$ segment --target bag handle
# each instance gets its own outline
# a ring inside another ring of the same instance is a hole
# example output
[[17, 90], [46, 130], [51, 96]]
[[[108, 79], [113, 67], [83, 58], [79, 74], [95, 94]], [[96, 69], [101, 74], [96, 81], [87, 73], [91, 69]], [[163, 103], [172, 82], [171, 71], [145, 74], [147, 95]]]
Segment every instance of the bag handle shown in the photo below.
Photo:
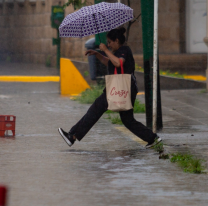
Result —
[[[119, 58], [120, 63], [121, 67], [121, 74], [124, 74], [123, 63], [123, 61]], [[117, 74], [117, 68], [115, 66], [114, 73], [115, 74]]]

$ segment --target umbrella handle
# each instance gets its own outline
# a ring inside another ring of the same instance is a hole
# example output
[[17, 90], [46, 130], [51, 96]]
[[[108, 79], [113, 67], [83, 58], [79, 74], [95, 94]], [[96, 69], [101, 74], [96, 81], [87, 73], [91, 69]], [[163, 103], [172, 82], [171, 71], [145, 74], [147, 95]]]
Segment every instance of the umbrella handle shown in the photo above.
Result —
[[101, 41], [99, 33], [98, 34], [98, 36], [101, 44]]
[[[95, 22], [96, 27], [97, 29], [96, 19], [95, 18], [95, 14], [93, 14], [93, 15]], [[99, 33], [98, 34], [98, 36], [101, 44], [101, 41]], [[97, 31], [98, 33], [98, 28]]]

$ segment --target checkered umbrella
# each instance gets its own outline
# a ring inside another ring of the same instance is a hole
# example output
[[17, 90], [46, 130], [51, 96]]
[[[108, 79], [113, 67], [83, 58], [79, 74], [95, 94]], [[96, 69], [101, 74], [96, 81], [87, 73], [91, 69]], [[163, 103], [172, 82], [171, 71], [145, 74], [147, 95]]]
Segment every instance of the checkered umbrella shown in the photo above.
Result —
[[109, 31], [133, 19], [133, 9], [123, 4], [119, 3], [109, 3], [104, 2], [90, 6], [86, 6], [75, 12], [66, 16], [59, 27], [60, 37], [77, 37], [82, 38], [82, 37]]

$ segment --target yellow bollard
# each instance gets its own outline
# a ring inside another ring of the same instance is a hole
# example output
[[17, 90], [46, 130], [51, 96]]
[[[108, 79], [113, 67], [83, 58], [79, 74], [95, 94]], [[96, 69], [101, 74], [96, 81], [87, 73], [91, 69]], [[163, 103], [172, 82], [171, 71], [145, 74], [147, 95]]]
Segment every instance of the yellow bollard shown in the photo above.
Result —
[[61, 58], [60, 61], [60, 80], [61, 94], [64, 95], [75, 95], [79, 94], [84, 91], [88, 88], [91, 88], [83, 77], [78, 70], [70, 60], [71, 59]]

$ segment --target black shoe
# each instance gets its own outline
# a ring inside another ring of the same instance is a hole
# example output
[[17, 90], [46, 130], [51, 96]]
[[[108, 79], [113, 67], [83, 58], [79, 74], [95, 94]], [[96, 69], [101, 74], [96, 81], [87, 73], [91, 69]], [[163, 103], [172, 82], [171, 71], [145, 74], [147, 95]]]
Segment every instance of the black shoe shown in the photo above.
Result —
[[155, 138], [153, 143], [149, 143], [145, 146], [146, 148], [146, 149], [154, 147], [156, 145], [162, 141], [162, 140], [159, 136], [155, 136], [157, 137]]
[[60, 134], [68, 145], [71, 147], [74, 143], [74, 142], [77, 140], [73, 138], [73, 134], [72, 136], [71, 134], [66, 132], [61, 128], [58, 129], [58, 130]]

